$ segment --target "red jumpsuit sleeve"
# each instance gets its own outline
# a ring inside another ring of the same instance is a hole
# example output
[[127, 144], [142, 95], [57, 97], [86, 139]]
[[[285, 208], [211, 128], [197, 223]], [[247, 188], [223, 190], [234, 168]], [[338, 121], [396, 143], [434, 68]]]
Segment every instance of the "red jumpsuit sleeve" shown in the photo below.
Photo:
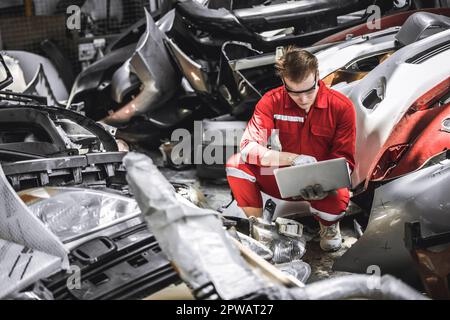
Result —
[[261, 166], [261, 159], [268, 150], [267, 145], [268, 140], [274, 127], [272, 96], [264, 95], [256, 105], [254, 113], [247, 126], [242, 138], [240, 146], [241, 154], [243, 161], [250, 164]]
[[351, 171], [353, 171], [355, 164], [355, 160], [356, 128], [356, 113], [355, 109], [351, 103], [343, 108], [338, 117], [336, 129], [331, 149], [331, 158], [340, 158], [342, 157], [346, 159], [349, 165]]

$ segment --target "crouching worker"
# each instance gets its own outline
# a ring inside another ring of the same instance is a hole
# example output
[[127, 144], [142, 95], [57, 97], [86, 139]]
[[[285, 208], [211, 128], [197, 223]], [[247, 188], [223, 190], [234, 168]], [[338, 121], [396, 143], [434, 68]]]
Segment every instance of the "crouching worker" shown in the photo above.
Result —
[[[266, 93], [257, 104], [254, 113], [245, 130], [240, 147], [240, 152], [229, 159], [226, 166], [228, 182], [239, 207], [249, 216], [261, 217], [263, 209], [261, 191], [275, 198], [281, 198], [272, 169], [279, 166], [291, 166], [343, 157], [347, 160], [350, 170], [354, 167], [356, 113], [351, 101], [340, 93], [329, 88], [319, 79], [318, 60], [313, 54], [295, 47], [288, 47], [275, 65], [278, 76], [282, 79], [283, 85]], [[332, 192], [324, 192], [320, 184], [301, 190], [301, 197], [285, 200], [310, 201], [312, 212], [320, 224], [321, 248], [326, 251], [335, 251], [340, 249], [342, 241], [338, 221], [344, 216], [349, 200], [349, 189], [339, 189]]]

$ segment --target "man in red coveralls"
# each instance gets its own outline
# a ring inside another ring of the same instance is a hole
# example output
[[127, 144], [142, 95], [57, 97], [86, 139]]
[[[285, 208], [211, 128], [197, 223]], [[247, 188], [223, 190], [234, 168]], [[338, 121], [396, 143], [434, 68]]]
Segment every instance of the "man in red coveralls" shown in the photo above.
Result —
[[[273, 173], [273, 168], [280, 166], [291, 166], [343, 157], [347, 160], [350, 172], [354, 167], [356, 113], [351, 101], [343, 95], [327, 87], [319, 78], [317, 57], [307, 51], [289, 46], [275, 65], [278, 75], [282, 80], [284, 85], [266, 93], [257, 104], [253, 116], [247, 126], [240, 145], [241, 152], [231, 157], [226, 166], [228, 182], [239, 207], [249, 216], [261, 217], [263, 209], [261, 191], [274, 197], [281, 198]], [[325, 251], [335, 251], [340, 249], [342, 241], [338, 221], [344, 216], [349, 200], [349, 189], [341, 189], [325, 193], [321, 185], [314, 185], [301, 190], [301, 198], [287, 200], [305, 200], [310, 202], [312, 212], [320, 224], [320, 246]]]

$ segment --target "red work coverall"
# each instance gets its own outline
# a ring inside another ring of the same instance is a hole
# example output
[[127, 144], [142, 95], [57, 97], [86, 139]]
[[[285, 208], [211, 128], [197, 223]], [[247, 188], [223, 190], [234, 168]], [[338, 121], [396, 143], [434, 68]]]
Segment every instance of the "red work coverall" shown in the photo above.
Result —
[[[281, 198], [273, 173], [273, 168], [262, 167], [260, 161], [265, 152], [276, 145], [269, 146], [268, 142], [273, 140], [281, 145], [281, 151], [313, 156], [319, 161], [342, 157], [346, 159], [352, 171], [354, 167], [354, 161], [356, 130], [356, 114], [352, 102], [342, 94], [327, 87], [323, 82], [319, 80], [319, 90], [315, 101], [308, 114], [296, 105], [282, 86], [267, 92], [261, 99], [256, 106], [253, 116], [249, 122], [242, 138], [240, 147], [241, 153], [236, 154], [228, 160], [226, 166], [228, 182], [239, 207], [252, 207], [259, 208], [263, 206], [260, 190], [273, 197]], [[347, 188], [337, 190], [337, 195], [330, 195], [322, 200], [309, 201], [317, 219], [325, 225], [330, 225], [335, 223], [344, 216], [349, 200], [349, 192]], [[274, 137], [278, 134], [279, 140]]]

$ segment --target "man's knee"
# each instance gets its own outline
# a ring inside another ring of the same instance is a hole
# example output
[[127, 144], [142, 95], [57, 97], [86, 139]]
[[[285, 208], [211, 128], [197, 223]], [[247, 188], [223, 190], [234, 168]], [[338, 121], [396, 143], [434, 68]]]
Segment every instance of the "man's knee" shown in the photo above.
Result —
[[349, 200], [349, 193], [348, 189], [339, 189], [335, 195], [331, 195], [326, 198], [322, 200], [316, 201], [311, 201], [311, 210], [315, 217], [325, 225], [329, 225], [335, 223], [344, 217], [348, 206]]
[[226, 167], [227, 180], [239, 207], [244, 208], [242, 207], [262, 208], [262, 200], [258, 184], [255, 176], [250, 168], [250, 165], [246, 164], [242, 159], [239, 152], [228, 159]]

